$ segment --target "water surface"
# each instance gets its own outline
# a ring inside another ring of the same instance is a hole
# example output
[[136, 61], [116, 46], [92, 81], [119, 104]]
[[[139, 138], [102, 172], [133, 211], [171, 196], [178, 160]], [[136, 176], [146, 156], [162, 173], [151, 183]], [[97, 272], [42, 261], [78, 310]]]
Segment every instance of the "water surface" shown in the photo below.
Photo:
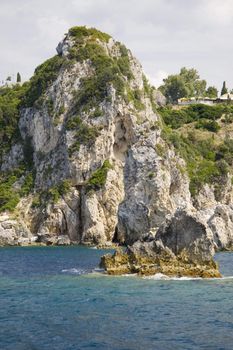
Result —
[[[0, 248], [0, 350], [23, 350], [32, 349], [37, 350], [103, 349], [126, 350], [140, 349], [147, 350], [206, 349], [233, 350], [233, 279], [229, 278], [212, 280], [161, 280], [143, 279], [136, 277], [111, 277], [92, 272], [98, 265], [100, 256], [107, 252], [81, 247], [29, 247]], [[218, 253], [217, 258], [224, 276], [233, 276], [233, 253]]]

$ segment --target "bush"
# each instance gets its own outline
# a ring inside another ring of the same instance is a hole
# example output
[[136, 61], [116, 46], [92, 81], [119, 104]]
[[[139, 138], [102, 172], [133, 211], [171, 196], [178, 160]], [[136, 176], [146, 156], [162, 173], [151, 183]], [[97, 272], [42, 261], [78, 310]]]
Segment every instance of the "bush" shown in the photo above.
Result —
[[220, 130], [220, 126], [219, 125], [216, 121], [212, 120], [210, 120], [202, 119], [198, 121], [195, 126], [196, 129], [205, 129], [212, 132], [218, 132]]
[[221, 182], [220, 177], [225, 175], [229, 172], [229, 168], [226, 161], [219, 163], [218, 159], [223, 159], [224, 155], [224, 152], [228, 152], [225, 147], [223, 153], [220, 157], [218, 148], [222, 146], [215, 146], [212, 138], [205, 140], [196, 140], [192, 133], [186, 137], [182, 135], [177, 131], [164, 127], [162, 134], [163, 139], [169, 144], [172, 144], [177, 152], [186, 162], [186, 168], [189, 176], [190, 182], [190, 191], [193, 197], [195, 196], [203, 185], [203, 184], [208, 183], [217, 183]]
[[62, 66], [65, 61], [63, 57], [57, 55], [47, 60], [42, 64], [36, 68], [33, 77], [29, 80], [28, 88], [23, 99], [22, 104], [23, 107], [32, 107], [35, 102], [43, 95], [46, 90], [56, 79]]
[[220, 144], [216, 153], [216, 160], [219, 160], [224, 159], [230, 167], [231, 166], [233, 165], [233, 140], [228, 138], [226, 138], [222, 144]]
[[58, 192], [59, 192], [61, 196], [66, 194], [70, 191], [71, 187], [71, 183], [70, 180], [66, 179], [62, 181], [58, 186]]
[[127, 90], [127, 97], [126, 101], [128, 102], [132, 101], [133, 103], [135, 108], [140, 111], [144, 109], [145, 107], [141, 100], [142, 98], [142, 94], [143, 92], [137, 89], [133, 90], [129, 88]]
[[[109, 88], [111, 84], [114, 87], [118, 96], [124, 96], [125, 92], [125, 86], [127, 85], [126, 78], [129, 80], [133, 78], [133, 75], [130, 68], [130, 61], [128, 55], [128, 50], [119, 43], [119, 49], [122, 57], [117, 58], [113, 58], [108, 55], [103, 47], [93, 40], [97, 35], [93, 36], [87, 27], [78, 27], [77, 32], [78, 40], [75, 39], [75, 45], [70, 50], [70, 58], [75, 58], [77, 61], [82, 62], [88, 59], [91, 61], [95, 69], [95, 75], [91, 77], [82, 79], [80, 89], [74, 98], [74, 111], [79, 113], [83, 110], [87, 111], [98, 105], [105, 100], [107, 101], [109, 97]], [[84, 36], [86, 39], [80, 41]]]
[[69, 151], [70, 157], [74, 152], [78, 152], [81, 144], [90, 146], [94, 143], [96, 138], [98, 135], [98, 131], [96, 128], [88, 126], [87, 124], [83, 123], [83, 122], [80, 117], [76, 116], [67, 121], [67, 130], [76, 130], [75, 137], [75, 142], [69, 147]]
[[118, 66], [120, 70], [120, 72], [130, 80], [134, 77], [133, 76], [130, 66], [129, 56], [125, 56], [123, 57], [118, 58], [117, 63]]
[[73, 27], [69, 30], [69, 34], [77, 40], [84, 39], [82, 38], [89, 37], [94, 40], [97, 39], [102, 40], [100, 41], [108, 42], [111, 37], [111, 36], [98, 30], [94, 28], [87, 28], [84, 26], [75, 26], [77, 27]]
[[16, 85], [10, 88], [8, 87], [4, 87], [0, 88], [0, 142], [1, 146], [0, 153], [0, 162], [1, 164], [2, 157], [5, 153], [9, 151], [13, 143], [17, 142], [20, 138], [20, 133], [18, 128], [19, 114], [19, 110], [20, 104], [25, 93], [26, 88], [26, 84], [22, 85], [24, 86]]
[[66, 129], [69, 130], [73, 130], [79, 128], [81, 126], [82, 122], [81, 118], [79, 116], [75, 116], [71, 118], [67, 121], [66, 125]]
[[30, 173], [26, 175], [24, 182], [19, 193], [20, 193], [20, 196], [25, 196], [29, 194], [32, 190], [34, 186], [34, 178], [32, 173]]
[[105, 160], [101, 168], [100, 168], [93, 173], [89, 180], [87, 184], [87, 191], [94, 190], [98, 190], [100, 189], [105, 185], [107, 177], [107, 174], [110, 169], [112, 169], [112, 166], [108, 160]]
[[13, 189], [12, 185], [17, 181], [17, 177], [13, 175], [10, 175], [7, 179], [3, 180], [0, 184], [0, 212], [8, 210], [11, 211], [13, 211], [19, 202], [20, 199], [18, 194], [16, 190], [14, 189]]
[[[215, 106], [211, 106], [200, 104], [190, 105], [190, 106], [179, 109], [178, 110], [168, 106], [158, 108], [158, 111], [161, 115], [166, 125], [170, 126], [173, 129], [177, 129], [186, 124], [197, 121], [201, 123], [198, 125], [205, 125], [204, 128], [214, 129], [210, 131], [216, 130], [217, 126], [216, 122], [214, 123], [215, 120], [220, 118], [226, 111], [226, 106], [220, 104]], [[212, 125], [209, 121], [209, 125], [206, 120], [212, 121]], [[203, 119], [205, 122], [200, 121]]]

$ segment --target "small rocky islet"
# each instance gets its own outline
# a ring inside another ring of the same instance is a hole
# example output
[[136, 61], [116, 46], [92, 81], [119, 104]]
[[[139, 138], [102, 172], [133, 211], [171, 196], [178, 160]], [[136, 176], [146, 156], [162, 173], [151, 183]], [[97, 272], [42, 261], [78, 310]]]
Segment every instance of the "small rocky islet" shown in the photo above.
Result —
[[[118, 250], [112, 255], [102, 256], [101, 265], [110, 274], [136, 273], [143, 275], [161, 273], [171, 276], [220, 277], [218, 267], [213, 258], [215, 251], [232, 248], [233, 238], [233, 212], [232, 199], [233, 193], [230, 151], [233, 129], [231, 122], [224, 124], [222, 111], [218, 117], [219, 131], [196, 130], [193, 123], [184, 123], [177, 128], [171, 128], [166, 123], [168, 110], [165, 97], [148, 82], [138, 61], [126, 47], [106, 34], [92, 28], [72, 27], [59, 44], [56, 55], [38, 67], [29, 82], [11, 87], [1, 87], [0, 106], [2, 123], [0, 161], [1, 172], [0, 195], [0, 245], [27, 245], [34, 244], [57, 245], [82, 244], [108, 247], [114, 242], [121, 245], [127, 245], [127, 251]], [[210, 151], [218, 156], [214, 157], [204, 154], [203, 150], [210, 141]]]

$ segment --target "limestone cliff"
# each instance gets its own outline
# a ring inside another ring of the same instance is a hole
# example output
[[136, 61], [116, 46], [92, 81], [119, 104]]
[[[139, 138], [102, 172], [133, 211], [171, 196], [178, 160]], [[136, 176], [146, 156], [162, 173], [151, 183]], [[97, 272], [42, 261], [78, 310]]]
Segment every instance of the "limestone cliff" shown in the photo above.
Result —
[[58, 45], [56, 55], [37, 68], [34, 75], [26, 85], [24, 93], [20, 100], [18, 124], [20, 135], [2, 155], [1, 168], [3, 186], [7, 186], [19, 197], [14, 207], [6, 195], [1, 203], [0, 232], [0, 244], [23, 244], [35, 242], [49, 244], [68, 244], [72, 242], [106, 246], [114, 242], [132, 244], [138, 240], [156, 236], [168, 218], [175, 216], [177, 211], [185, 209], [201, 217], [217, 247], [226, 248], [231, 246], [233, 239], [233, 209], [231, 205], [232, 187], [229, 179], [220, 200], [217, 200], [212, 188], [208, 185], [203, 186], [193, 199], [190, 190], [190, 181], [186, 166], [186, 161], [167, 140], [163, 133], [164, 126], [158, 111], [159, 106], [164, 104], [164, 97], [150, 86], [143, 73], [142, 67], [127, 48], [107, 35], [96, 30], [83, 27], [73, 27]]

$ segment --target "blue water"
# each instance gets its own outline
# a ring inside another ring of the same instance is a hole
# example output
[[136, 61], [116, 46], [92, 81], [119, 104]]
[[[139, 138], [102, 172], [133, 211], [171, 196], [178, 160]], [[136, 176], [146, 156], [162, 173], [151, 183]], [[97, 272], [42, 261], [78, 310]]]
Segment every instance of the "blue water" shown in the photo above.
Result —
[[[220, 350], [233, 349], [233, 279], [213, 280], [159, 280], [141, 279], [137, 277], [111, 277], [91, 272], [98, 264], [100, 256], [106, 252], [82, 247], [55, 247], [21, 248], [0, 248], [0, 350], [40, 350], [101, 349], [130, 350], [141, 349], [146, 350], [207, 349]], [[224, 275], [233, 277], [233, 253], [218, 253], [217, 257]]]

